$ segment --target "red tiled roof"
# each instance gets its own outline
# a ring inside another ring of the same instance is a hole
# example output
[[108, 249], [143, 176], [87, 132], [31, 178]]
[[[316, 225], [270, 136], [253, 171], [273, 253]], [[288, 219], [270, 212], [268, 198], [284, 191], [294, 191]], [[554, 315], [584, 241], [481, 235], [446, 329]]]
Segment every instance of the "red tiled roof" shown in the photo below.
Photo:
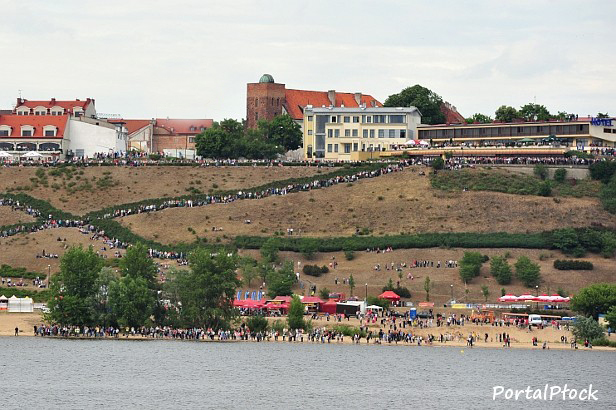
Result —
[[151, 120], [146, 120], [124, 119], [119, 119], [115, 118], [113, 119], [108, 119], [108, 122], [112, 124], [124, 124], [124, 126], [127, 130], [128, 134], [129, 135], [147, 126], [151, 123]]
[[442, 103], [440, 107], [440, 111], [444, 114], [445, 118], [445, 123], [447, 124], [466, 123], [465, 118], [453, 107], [446, 103]]
[[78, 99], [74, 100], [64, 100], [62, 101], [53, 99], [49, 100], [40, 100], [32, 101], [18, 98], [17, 101], [16, 108], [23, 106], [30, 108], [34, 108], [40, 106], [47, 108], [51, 108], [55, 106], [59, 106], [67, 110], [71, 110], [77, 106], [82, 107], [83, 111], [87, 108], [90, 103], [94, 102], [94, 100], [89, 98], [83, 101]]
[[[173, 134], [187, 134], [194, 135], [198, 134], [202, 132], [201, 128], [210, 128], [213, 124], [213, 119], [156, 119], [156, 126], [163, 128], [169, 132]], [[190, 130], [192, 126], [194, 129]]]
[[[45, 137], [46, 138], [62, 138], [64, 134], [65, 129], [68, 119], [68, 115], [60, 115], [28, 116], [11, 114], [9, 115], [0, 115], [0, 126], [6, 125], [12, 128], [9, 138], [21, 138], [21, 126], [26, 125], [34, 126], [34, 132], [32, 137], [44, 137], [44, 135], [43, 127], [48, 125], [57, 127], [56, 137]], [[22, 137], [26, 139], [31, 137]], [[0, 138], [7, 138], [6, 136]]]
[[[312, 105], [315, 107], [328, 106], [332, 105], [328, 97], [328, 92], [303, 90], [285, 89], [285, 95], [286, 103], [285, 108], [291, 117], [298, 120], [303, 118], [303, 109], [308, 105]], [[359, 107], [355, 99], [354, 93], [343, 93], [335, 92], [335, 106], [339, 108], [342, 104], [346, 107]], [[360, 100], [362, 104], [366, 104], [367, 107], [370, 107], [373, 100], [378, 108], [382, 106], [380, 102], [371, 96], [362, 94]]]

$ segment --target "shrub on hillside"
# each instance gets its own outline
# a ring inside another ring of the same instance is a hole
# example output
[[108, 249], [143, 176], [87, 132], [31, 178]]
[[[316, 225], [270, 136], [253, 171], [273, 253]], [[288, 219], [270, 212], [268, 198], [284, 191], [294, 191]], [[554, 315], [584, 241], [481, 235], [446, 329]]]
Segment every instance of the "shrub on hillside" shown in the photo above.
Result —
[[565, 181], [567, 174], [567, 170], [564, 168], [559, 168], [555, 171], [554, 176], [554, 180], [560, 183], [562, 183]]
[[526, 256], [521, 256], [514, 265], [516, 273], [517, 278], [523, 282], [527, 287], [534, 287], [540, 284], [541, 280], [540, 271], [539, 265], [533, 262]]
[[592, 262], [587, 261], [569, 260], [555, 260], [553, 265], [555, 269], [562, 270], [593, 270], [594, 266], [593, 266]]
[[548, 176], [548, 169], [546, 165], [540, 164], [536, 164], [533, 169], [534, 174], [542, 180], [546, 180]]
[[316, 265], [304, 265], [303, 269], [303, 273], [310, 276], [318, 277], [329, 272], [329, 268], [325, 265], [320, 267]]

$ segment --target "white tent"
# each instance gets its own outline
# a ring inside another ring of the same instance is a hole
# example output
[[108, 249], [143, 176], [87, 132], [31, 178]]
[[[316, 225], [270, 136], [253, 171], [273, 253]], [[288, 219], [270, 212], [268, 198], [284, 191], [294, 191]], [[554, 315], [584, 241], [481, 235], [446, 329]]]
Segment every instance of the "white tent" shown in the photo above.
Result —
[[366, 307], [367, 310], [375, 310], [379, 311], [384, 309], [380, 306], [376, 305], [371, 305]]
[[13, 156], [7, 152], [5, 151], [0, 151], [0, 158], [12, 158]]
[[29, 158], [41, 158], [44, 156], [39, 153], [34, 151], [30, 151], [22, 155], [22, 157]]
[[8, 299], [8, 313], [33, 313], [33, 300], [28, 297], [22, 298], [18, 298], [14, 295]]
[[6, 296], [2, 295], [1, 297], [0, 295], [0, 310], [7, 310], [8, 308], [8, 299]]

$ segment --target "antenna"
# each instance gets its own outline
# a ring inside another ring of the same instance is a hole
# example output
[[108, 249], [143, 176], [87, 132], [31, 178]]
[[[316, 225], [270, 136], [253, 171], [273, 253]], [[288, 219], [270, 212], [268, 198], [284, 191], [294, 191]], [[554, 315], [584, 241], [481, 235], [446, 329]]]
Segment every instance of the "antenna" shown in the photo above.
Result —
[[18, 90], [19, 94], [19, 97], [21, 100], [22, 96], [22, 90], [20, 89]]

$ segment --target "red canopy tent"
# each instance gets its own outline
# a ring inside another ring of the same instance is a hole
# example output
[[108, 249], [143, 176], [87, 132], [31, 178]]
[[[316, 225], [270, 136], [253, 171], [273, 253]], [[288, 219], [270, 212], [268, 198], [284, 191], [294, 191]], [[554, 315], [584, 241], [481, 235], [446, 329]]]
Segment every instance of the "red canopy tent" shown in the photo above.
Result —
[[285, 303], [275, 303], [271, 302], [264, 305], [264, 308], [268, 310], [288, 310], [289, 308], [289, 304]]
[[378, 296], [379, 298], [388, 300], [393, 301], [399, 301], [401, 297], [394, 292], [392, 291], [386, 291], [384, 292]]
[[247, 299], [243, 301], [243, 306], [241, 307], [255, 309], [262, 308], [265, 304], [264, 302], [260, 300], [255, 300]]
[[292, 297], [291, 296], [278, 296], [273, 300], [277, 301], [281, 301], [283, 302], [290, 303], [292, 299]]
[[321, 305], [321, 312], [332, 314], [336, 314], [337, 305], [337, 301], [334, 299], [329, 299], [329, 300]]
[[302, 303], [309, 304], [323, 304], [324, 302], [324, 301], [317, 297], [313, 296], [307, 296], [302, 299]]

